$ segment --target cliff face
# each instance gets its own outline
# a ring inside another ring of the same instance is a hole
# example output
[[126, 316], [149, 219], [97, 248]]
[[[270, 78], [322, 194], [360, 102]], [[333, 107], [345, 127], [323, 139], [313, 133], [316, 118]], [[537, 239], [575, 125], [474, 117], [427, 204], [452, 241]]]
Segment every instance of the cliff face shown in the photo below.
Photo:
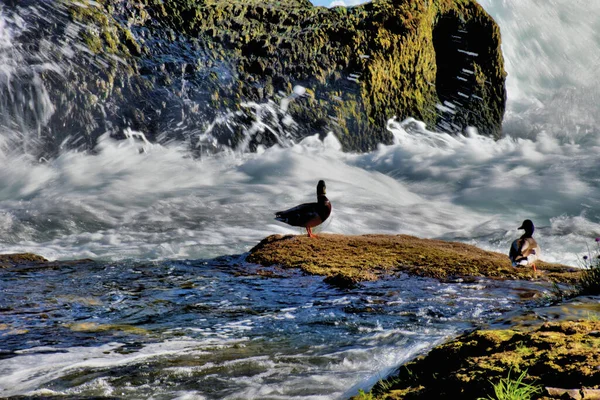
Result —
[[338, 7], [331, 9], [312, 6], [308, 0], [271, 1], [267, 0], [144, 0], [138, 1], [109, 0], [102, 2], [60, 2], [60, 13], [70, 21], [61, 29], [55, 21], [39, 31], [52, 36], [68, 36], [69, 40], [82, 39], [89, 51], [71, 58], [69, 63], [77, 65], [62, 80], [50, 73], [44, 77], [53, 87], [51, 94], [57, 110], [54, 120], [80, 128], [91, 137], [107, 130], [100, 117], [111, 120], [110, 128], [126, 125], [142, 130], [155, 137], [166, 132], [179, 139], [186, 135], [168, 123], [182, 113], [186, 114], [185, 125], [203, 133], [214, 119], [227, 113], [234, 123], [211, 127], [210, 132], [216, 142], [234, 145], [244, 140], [247, 129], [256, 116], [241, 104], [249, 102], [281, 101], [297, 84], [307, 87], [306, 93], [292, 99], [288, 111], [298, 125], [281, 124], [286, 110], [279, 109], [271, 116], [281, 131], [251, 138], [251, 145], [276, 143], [284, 134], [297, 138], [316, 133], [335, 132], [346, 150], [368, 151], [381, 142], [390, 143], [392, 138], [384, 126], [390, 117], [414, 117], [444, 131], [460, 131], [468, 126], [477, 126], [482, 133], [499, 137], [505, 103], [505, 78], [498, 25], [474, 0], [380, 0], [350, 8]]

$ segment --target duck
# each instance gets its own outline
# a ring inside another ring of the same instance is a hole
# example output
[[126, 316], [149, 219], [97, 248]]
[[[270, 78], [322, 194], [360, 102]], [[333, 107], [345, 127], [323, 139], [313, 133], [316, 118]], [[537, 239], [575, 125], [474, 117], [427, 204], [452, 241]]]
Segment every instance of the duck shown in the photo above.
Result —
[[532, 236], [535, 229], [533, 222], [526, 218], [518, 229], [522, 229], [526, 232], [521, 237], [513, 242], [510, 248], [509, 257], [512, 263], [513, 267], [531, 265], [534, 271], [537, 271], [535, 263], [541, 255], [541, 251], [540, 247]]
[[317, 185], [317, 203], [304, 203], [284, 211], [275, 212], [275, 220], [285, 223], [292, 226], [304, 227], [306, 229], [308, 237], [313, 238], [317, 237], [312, 232], [312, 228], [313, 228], [323, 223], [331, 215], [332, 206], [326, 195], [326, 185], [324, 181], [320, 180]]

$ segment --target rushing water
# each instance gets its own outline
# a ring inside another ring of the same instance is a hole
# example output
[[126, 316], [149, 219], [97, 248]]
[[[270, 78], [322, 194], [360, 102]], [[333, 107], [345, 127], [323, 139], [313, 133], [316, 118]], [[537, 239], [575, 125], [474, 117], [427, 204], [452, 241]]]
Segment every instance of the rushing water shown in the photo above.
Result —
[[432, 279], [419, 279], [400, 276], [365, 285], [352, 290], [337, 289], [324, 284], [321, 277], [258, 268], [235, 258], [223, 258], [219, 260], [79, 265], [52, 270], [0, 270], [1, 313], [0, 396], [16, 395], [113, 396], [131, 398], [281, 399], [286, 398], [313, 399], [344, 398], [384, 377], [397, 365], [448, 337], [478, 324], [487, 323], [524, 304], [521, 295], [545, 289], [533, 283], [508, 284], [483, 281], [468, 284], [442, 283]]
[[144, 141], [143, 132], [129, 132], [128, 140], [116, 141], [107, 134], [98, 140], [94, 154], [66, 150], [51, 160], [35, 160], [25, 146], [16, 149], [8, 143], [16, 137], [34, 138], [54, 110], [38, 72], [52, 70], [59, 73], [67, 66], [56, 64], [50, 52], [33, 55], [14, 47], [14, 36], [29, 28], [25, 15], [8, 20], [0, 4], [0, 86], [3, 104], [13, 104], [20, 95], [29, 106], [16, 121], [0, 114], [0, 249], [1, 253], [29, 251], [54, 259], [92, 258], [96, 263], [46, 270], [0, 270], [0, 396], [26, 395], [107, 396], [134, 398], [343, 398], [369, 386], [393, 368], [440, 341], [531, 303], [521, 300], [523, 292], [545, 293], [549, 288], [529, 283], [445, 283], [402, 276], [345, 290], [329, 287], [318, 277], [261, 268], [244, 262], [243, 256], [216, 257], [243, 253], [270, 233], [300, 233], [274, 221], [272, 212], [313, 199], [317, 180], [325, 179], [334, 213], [321, 230], [348, 234], [401, 233], [466, 242], [505, 253], [524, 217], [535, 221], [544, 259], [577, 265], [579, 257], [600, 233], [600, 137], [595, 74], [599, 67], [600, 41], [595, 17], [600, 14], [600, 4], [578, 1], [480, 1], [500, 23], [508, 72], [508, 109], [504, 125], [507, 136], [496, 142], [473, 131], [461, 137], [428, 131], [418, 121], [388, 122], [396, 143], [365, 154], [343, 153], [336, 138], [308, 138], [297, 144], [249, 153], [230, 151], [200, 158], [192, 157], [184, 144], [155, 145]]

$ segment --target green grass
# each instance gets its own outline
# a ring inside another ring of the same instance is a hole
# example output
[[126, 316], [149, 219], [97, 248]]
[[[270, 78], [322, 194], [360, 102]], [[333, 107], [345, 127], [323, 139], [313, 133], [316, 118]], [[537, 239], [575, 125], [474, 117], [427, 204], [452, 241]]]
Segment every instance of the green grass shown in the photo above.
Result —
[[582, 275], [578, 284], [580, 290], [580, 294], [585, 295], [596, 295], [600, 294], [600, 262], [599, 262], [592, 265], [585, 270]]
[[593, 313], [588, 311], [586, 314], [585, 319], [588, 321], [592, 322], [596, 322], [600, 321], [600, 315], [596, 313]]
[[374, 396], [370, 392], [366, 393], [361, 389], [358, 394], [358, 395], [353, 398], [355, 400], [375, 400]]
[[531, 399], [533, 395], [541, 393], [542, 390], [540, 386], [524, 383], [523, 380], [526, 377], [527, 371], [522, 372], [517, 379], [512, 379], [509, 372], [507, 377], [501, 379], [498, 383], [493, 384], [495, 397], [488, 397], [487, 399], [481, 398], [478, 400], [527, 400]]
[[515, 351], [518, 354], [522, 356], [528, 356], [534, 353], [532, 349], [521, 342], [516, 346]]

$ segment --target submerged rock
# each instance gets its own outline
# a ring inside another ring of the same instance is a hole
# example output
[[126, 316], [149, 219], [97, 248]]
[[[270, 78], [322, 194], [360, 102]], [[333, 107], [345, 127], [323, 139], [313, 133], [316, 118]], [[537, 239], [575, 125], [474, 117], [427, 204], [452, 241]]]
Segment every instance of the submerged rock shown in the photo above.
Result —
[[92, 264], [96, 262], [90, 259], [54, 261], [49, 261], [43, 257], [32, 253], [16, 253], [12, 254], [0, 254], [0, 268], [6, 268], [22, 270], [51, 269], [66, 267], [70, 267], [87, 264]]
[[8, 268], [17, 266], [28, 265], [37, 265], [42, 264], [48, 262], [48, 260], [41, 256], [31, 253], [16, 253], [12, 254], [0, 254], [0, 268]]
[[505, 330], [483, 330], [470, 333], [435, 348], [429, 353], [401, 366], [395, 374], [375, 386], [372, 391], [372, 399], [381, 399], [484, 398], [495, 395], [492, 385], [510, 376], [513, 382], [526, 370], [523, 382], [538, 388], [537, 398], [569, 398], [592, 399], [600, 395], [600, 321], [582, 320], [548, 323], [532, 328], [516, 328]]
[[[61, 65], [41, 72], [53, 109], [52, 117], [22, 116], [22, 121], [40, 119], [40, 137], [53, 140], [54, 146], [92, 146], [99, 135], [129, 127], [143, 131], [150, 139], [168, 141], [174, 139], [187, 140], [195, 147], [271, 144], [333, 130], [345, 150], [368, 151], [380, 143], [390, 143], [393, 135], [385, 129], [388, 118], [416, 117], [439, 130], [457, 132], [473, 125], [486, 134], [499, 138], [505, 105], [505, 77], [499, 27], [475, 0], [375, 0], [357, 7], [313, 7], [308, 0], [260, 0], [136, 1], [108, 0], [101, 2], [84, 1], [36, 2], [25, 0], [17, 10], [36, 28], [15, 39], [15, 47], [26, 51], [34, 66], [40, 58]], [[40, 92], [34, 83], [10, 91]], [[267, 124], [271, 129], [248, 129], [256, 121]], [[267, 112], [255, 104], [277, 102]], [[296, 84], [307, 88], [293, 91]], [[27, 109], [16, 104], [13, 109]]]
[[580, 277], [580, 270], [567, 266], [542, 262], [536, 263], [538, 270], [537, 274], [529, 267], [513, 268], [507, 255], [483, 250], [467, 244], [419, 238], [406, 235], [371, 235], [353, 236], [329, 234], [320, 234], [316, 240], [306, 236], [274, 235], [267, 237], [251, 250], [247, 261], [267, 266], [276, 265], [287, 268], [298, 268], [310, 274], [325, 275], [331, 282], [345, 282], [349, 285], [362, 281], [376, 280], [380, 276], [403, 272], [413, 275], [451, 280], [473, 277], [486, 277], [496, 279], [536, 279], [556, 282], [573, 283]]

